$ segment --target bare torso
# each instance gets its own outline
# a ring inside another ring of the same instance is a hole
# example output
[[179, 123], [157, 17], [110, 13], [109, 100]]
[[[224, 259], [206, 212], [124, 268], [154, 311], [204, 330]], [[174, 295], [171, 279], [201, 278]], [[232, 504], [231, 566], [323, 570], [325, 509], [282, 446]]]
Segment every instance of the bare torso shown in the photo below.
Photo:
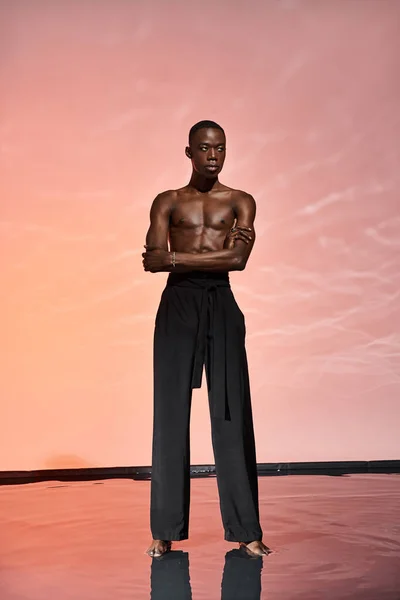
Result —
[[169, 224], [169, 235], [170, 249], [177, 252], [200, 253], [221, 250], [227, 234], [234, 224], [237, 217], [236, 205], [240, 200], [241, 193], [219, 183], [218, 188], [206, 193], [202, 193], [187, 186], [171, 192], [171, 208]]
[[143, 256], [144, 269], [153, 272], [176, 270], [181, 272], [195, 270], [220, 271], [243, 270], [254, 244], [255, 234], [253, 225], [255, 216], [255, 200], [245, 192], [229, 188], [218, 181], [207, 191], [202, 191], [190, 184], [182, 188], [161, 193], [154, 200], [150, 213], [151, 224], [146, 237], [146, 252]]

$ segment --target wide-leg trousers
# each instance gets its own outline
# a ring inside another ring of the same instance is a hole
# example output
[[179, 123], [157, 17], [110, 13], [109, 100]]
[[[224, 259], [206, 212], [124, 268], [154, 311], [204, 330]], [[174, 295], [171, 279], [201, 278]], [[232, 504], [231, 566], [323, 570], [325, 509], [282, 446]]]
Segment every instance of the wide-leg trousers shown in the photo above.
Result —
[[190, 420], [192, 389], [201, 387], [202, 372], [205, 365], [208, 390], [212, 438], [221, 513], [226, 541], [250, 541], [263, 539], [259, 519], [258, 490], [256, 456], [245, 340], [245, 321], [231, 291], [228, 273], [191, 272], [186, 274], [173, 273], [169, 275], [166, 287], [163, 292], [156, 317], [154, 337], [154, 410], [151, 489], [151, 527], [153, 539], [172, 540], [188, 539], [189, 532], [190, 478]]

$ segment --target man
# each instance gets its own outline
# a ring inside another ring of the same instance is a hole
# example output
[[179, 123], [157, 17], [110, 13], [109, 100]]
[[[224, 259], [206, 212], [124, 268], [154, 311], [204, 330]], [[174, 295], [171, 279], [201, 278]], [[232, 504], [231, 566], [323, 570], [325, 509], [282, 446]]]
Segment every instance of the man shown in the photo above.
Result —
[[259, 516], [256, 458], [245, 343], [245, 321], [230, 288], [228, 271], [244, 270], [254, 243], [255, 202], [251, 195], [222, 185], [218, 178], [225, 160], [226, 140], [222, 127], [213, 121], [202, 121], [191, 127], [186, 155], [192, 162], [192, 174], [189, 184], [182, 188], [162, 193], [155, 198], [150, 211], [150, 227], [147, 234], [143, 264], [145, 271], [170, 273], [156, 317], [154, 341], [154, 416], [151, 497], [151, 526], [153, 541], [147, 552], [150, 556], [160, 556], [170, 549], [172, 541], [188, 539], [190, 487], [190, 459], [189, 426], [192, 389], [201, 387], [203, 365], [206, 370], [211, 420], [213, 446], [221, 511], [226, 540], [239, 542], [249, 553], [257, 555], [268, 554], [268, 548], [263, 544]]

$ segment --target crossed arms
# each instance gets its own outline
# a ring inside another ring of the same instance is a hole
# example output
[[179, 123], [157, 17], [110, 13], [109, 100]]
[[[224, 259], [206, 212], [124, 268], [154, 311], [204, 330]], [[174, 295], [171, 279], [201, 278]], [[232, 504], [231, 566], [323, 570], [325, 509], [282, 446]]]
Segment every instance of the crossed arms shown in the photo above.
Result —
[[254, 223], [256, 208], [254, 198], [248, 194], [243, 193], [237, 198], [234, 208], [236, 216], [236, 225], [227, 235], [222, 250], [201, 253], [179, 252], [170, 252], [168, 248], [168, 238], [171, 209], [171, 195], [167, 192], [157, 196], [152, 205], [150, 213], [150, 226], [146, 238], [146, 252], [142, 254], [144, 270], [152, 272], [169, 272], [173, 271], [182, 272], [195, 270], [200, 271], [231, 271], [244, 269], [254, 244], [255, 238]]

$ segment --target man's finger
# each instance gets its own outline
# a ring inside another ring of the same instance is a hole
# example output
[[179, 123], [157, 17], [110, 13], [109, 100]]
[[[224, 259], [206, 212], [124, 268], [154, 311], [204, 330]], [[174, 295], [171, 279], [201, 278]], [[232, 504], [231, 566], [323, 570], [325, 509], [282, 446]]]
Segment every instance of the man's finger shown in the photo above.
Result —
[[242, 233], [239, 233], [239, 234], [235, 236], [235, 240], [245, 241], [243, 242], [248, 243], [252, 240], [248, 236]]
[[234, 235], [235, 238], [245, 239], [251, 242], [252, 238], [248, 233], [244, 232], [236, 232]]
[[242, 228], [243, 229], [238, 229], [232, 232], [233, 235], [242, 234], [249, 236], [252, 234], [246, 229]]

